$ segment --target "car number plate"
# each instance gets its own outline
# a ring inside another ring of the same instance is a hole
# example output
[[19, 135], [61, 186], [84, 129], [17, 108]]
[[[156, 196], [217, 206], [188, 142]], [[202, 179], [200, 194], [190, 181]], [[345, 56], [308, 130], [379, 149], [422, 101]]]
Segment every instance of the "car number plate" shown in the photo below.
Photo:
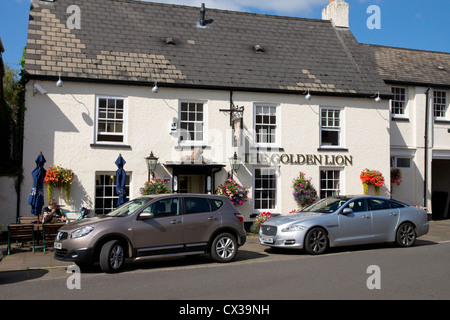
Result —
[[261, 237], [261, 241], [265, 243], [269, 243], [273, 244], [274, 242], [274, 238], [270, 237]]
[[57, 249], [62, 249], [62, 244], [58, 242], [54, 242], [54, 248]]

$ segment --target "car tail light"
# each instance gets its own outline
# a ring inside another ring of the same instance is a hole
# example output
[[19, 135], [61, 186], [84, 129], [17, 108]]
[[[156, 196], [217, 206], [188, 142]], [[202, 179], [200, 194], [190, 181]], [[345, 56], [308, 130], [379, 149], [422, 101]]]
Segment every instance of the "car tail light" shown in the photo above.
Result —
[[244, 222], [244, 217], [239, 213], [235, 213], [233, 214], [237, 217], [235, 218], [238, 218], [240, 222]]

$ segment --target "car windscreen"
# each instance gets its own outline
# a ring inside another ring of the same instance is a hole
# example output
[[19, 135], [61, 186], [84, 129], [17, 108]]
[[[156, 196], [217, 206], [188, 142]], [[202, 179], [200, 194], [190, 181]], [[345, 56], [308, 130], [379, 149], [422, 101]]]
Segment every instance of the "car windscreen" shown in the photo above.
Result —
[[130, 215], [138, 209], [152, 200], [152, 198], [148, 197], [150, 198], [140, 198], [129, 201], [125, 203], [113, 211], [107, 214], [108, 217], [121, 217]]
[[329, 213], [333, 213], [338, 210], [341, 206], [347, 202], [350, 198], [343, 198], [332, 197], [328, 198], [324, 198], [301, 210], [303, 212], [312, 212]]

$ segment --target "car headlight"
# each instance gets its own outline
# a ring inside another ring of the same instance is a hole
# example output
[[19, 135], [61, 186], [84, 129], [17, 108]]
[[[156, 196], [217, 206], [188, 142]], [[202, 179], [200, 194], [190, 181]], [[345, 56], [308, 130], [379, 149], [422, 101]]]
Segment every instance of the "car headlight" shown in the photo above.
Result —
[[94, 227], [90, 226], [88, 226], [76, 230], [71, 233], [71, 238], [77, 238], [85, 236], [91, 232], [93, 229], [94, 231]]
[[301, 231], [306, 229], [308, 227], [306, 227], [302, 225], [292, 225], [287, 227], [280, 230], [283, 232], [288, 232]]

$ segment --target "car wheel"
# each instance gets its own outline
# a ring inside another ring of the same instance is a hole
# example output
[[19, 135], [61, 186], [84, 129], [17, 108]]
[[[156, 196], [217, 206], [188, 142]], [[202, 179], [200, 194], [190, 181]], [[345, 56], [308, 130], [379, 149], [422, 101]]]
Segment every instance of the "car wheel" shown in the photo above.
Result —
[[409, 247], [413, 245], [416, 239], [416, 234], [414, 225], [408, 222], [406, 222], [399, 226], [396, 233], [396, 244], [402, 247]]
[[103, 272], [110, 273], [118, 272], [123, 267], [125, 255], [123, 245], [117, 240], [113, 240], [104, 244], [101, 250], [99, 262], [100, 262], [100, 266]]
[[211, 248], [211, 257], [216, 261], [222, 263], [232, 261], [235, 257], [237, 253], [238, 249], [238, 244], [236, 238], [232, 235], [228, 233], [224, 233], [217, 236], [212, 243]]
[[305, 238], [305, 244], [304, 246], [306, 251], [310, 254], [316, 255], [321, 254], [325, 252], [328, 246], [328, 236], [325, 230], [321, 228], [312, 228], [307, 234]]

